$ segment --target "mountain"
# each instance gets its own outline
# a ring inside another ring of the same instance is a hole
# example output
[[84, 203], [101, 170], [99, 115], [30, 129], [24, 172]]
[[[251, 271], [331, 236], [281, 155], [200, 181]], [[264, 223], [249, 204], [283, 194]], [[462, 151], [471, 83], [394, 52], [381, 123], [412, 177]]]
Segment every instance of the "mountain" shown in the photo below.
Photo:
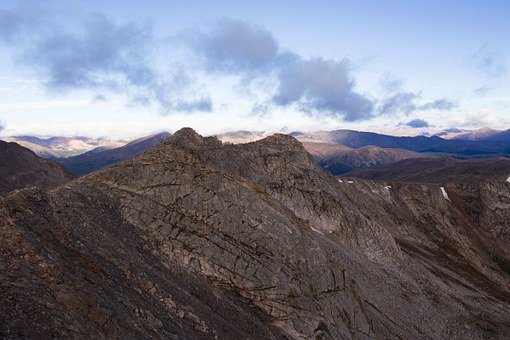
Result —
[[77, 155], [95, 148], [103, 148], [105, 149], [119, 147], [127, 142], [121, 141], [117, 141], [101, 138], [96, 139], [85, 137], [53, 137], [43, 138], [32, 136], [15, 136], [2, 138], [6, 141], [17, 143], [33, 151], [42, 158], [50, 158], [67, 157]]
[[489, 180], [495, 180], [502, 182], [510, 178], [510, 158], [503, 158], [475, 159], [463, 160], [450, 157], [440, 157], [436, 158], [430, 158], [410, 159], [369, 169], [356, 169], [346, 175], [349, 176], [366, 179], [392, 181], [401, 181], [431, 183], [438, 183], [461, 182], [470, 183], [483, 182]]
[[268, 133], [263, 131], [252, 131], [241, 130], [237, 131], [228, 132], [216, 135], [215, 136], [223, 142], [226, 143], [231, 143], [236, 144], [253, 142], [264, 138], [268, 136]]
[[444, 139], [456, 139], [457, 136], [464, 134], [470, 133], [471, 131], [472, 130], [453, 128], [449, 128], [444, 130], [443, 130], [434, 134], [435, 136], [440, 137]]
[[70, 180], [72, 176], [65, 172], [61, 166], [51, 161], [40, 158], [31, 151], [15, 143], [11, 143], [0, 141], [0, 197], [13, 190], [33, 186], [38, 186], [42, 188], [48, 188], [62, 184]]
[[504, 131], [500, 131], [496, 133], [486, 137], [483, 139], [486, 141], [498, 142], [503, 143], [510, 143], [510, 130], [506, 130]]
[[317, 167], [300, 142], [289, 136], [277, 134], [249, 144], [223, 144], [214, 137], [204, 138], [190, 129], [182, 129], [159, 145], [137, 157], [83, 177], [54, 190], [24, 189], [0, 200], [0, 306], [0, 336], [4, 338], [233, 339], [475, 339], [510, 339], [510, 236], [507, 223], [510, 218], [510, 183], [498, 181], [459, 185], [396, 183], [389, 187], [384, 183], [361, 180], [341, 183]]
[[349, 130], [335, 130], [333, 131], [322, 131], [310, 133], [295, 132], [291, 135], [303, 142], [308, 142], [336, 144], [341, 144], [353, 148], [358, 148], [366, 146], [376, 146], [384, 148], [391, 148], [404, 149], [419, 152], [447, 153], [468, 156], [479, 155], [502, 154], [510, 154], [510, 144], [499, 141], [477, 141], [455, 140], [448, 140], [435, 136], [430, 137], [422, 136], [404, 137], [392, 136], [368, 132], [364, 132]]
[[171, 135], [167, 132], [164, 132], [138, 139], [120, 147], [111, 149], [98, 148], [76, 156], [65, 158], [60, 158], [56, 160], [58, 162], [69, 172], [79, 176], [84, 175], [122, 161], [136, 156], [142, 153], [152, 147], [159, 144]]
[[302, 142], [305, 148], [317, 161], [321, 167], [334, 175], [342, 174], [350, 171], [354, 169], [360, 169], [374, 167], [391, 163], [406, 159], [424, 157], [424, 155], [416, 152], [401, 149], [383, 148], [372, 146], [367, 146], [355, 149], [339, 144], [314, 143], [310, 142]]
[[448, 129], [443, 131], [435, 135], [445, 139], [464, 140], [477, 141], [490, 140], [492, 136], [497, 135], [503, 131], [487, 128], [480, 128], [482, 129], [472, 130]]

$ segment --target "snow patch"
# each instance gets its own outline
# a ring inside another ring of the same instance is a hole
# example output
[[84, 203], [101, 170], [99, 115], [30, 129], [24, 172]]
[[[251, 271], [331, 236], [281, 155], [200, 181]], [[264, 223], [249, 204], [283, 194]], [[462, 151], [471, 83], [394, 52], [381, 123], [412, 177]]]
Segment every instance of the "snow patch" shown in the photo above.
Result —
[[391, 186], [385, 186], [384, 189], [389, 190], [393, 189], [392, 188]]
[[316, 229], [313, 227], [311, 227], [312, 230], [322, 235], [324, 235], [322, 231], [321, 233], [321, 231]]
[[347, 183], [352, 184], [355, 182], [353, 181], [347, 181]]
[[449, 197], [444, 187], [440, 187], [441, 192], [443, 196], [446, 200], [450, 201]]
[[510, 183], [510, 176], [509, 176], [506, 181], [506, 182]]
[[343, 180], [342, 179], [338, 179], [338, 182], [343, 183]]

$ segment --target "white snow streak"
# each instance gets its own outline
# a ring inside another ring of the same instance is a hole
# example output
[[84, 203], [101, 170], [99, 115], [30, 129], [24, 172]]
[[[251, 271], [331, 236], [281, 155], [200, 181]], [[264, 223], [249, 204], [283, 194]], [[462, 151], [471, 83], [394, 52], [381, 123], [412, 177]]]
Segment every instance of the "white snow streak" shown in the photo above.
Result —
[[441, 192], [443, 196], [446, 200], [450, 201], [449, 197], [444, 187], [440, 187]]

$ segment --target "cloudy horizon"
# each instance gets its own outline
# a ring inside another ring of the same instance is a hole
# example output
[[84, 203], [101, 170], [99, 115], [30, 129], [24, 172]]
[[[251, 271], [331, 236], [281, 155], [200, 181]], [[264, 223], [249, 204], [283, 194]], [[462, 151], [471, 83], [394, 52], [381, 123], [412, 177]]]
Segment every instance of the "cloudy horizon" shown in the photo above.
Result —
[[[450, 128], [474, 129], [483, 127], [510, 129], [510, 81], [508, 58], [510, 48], [503, 40], [510, 30], [510, 25], [504, 15], [510, 8], [505, 2], [495, 2], [490, 9], [470, 2], [460, 8], [452, 1], [404, 2], [389, 6], [387, 2], [346, 2], [339, 4], [292, 2], [292, 13], [288, 9], [291, 3], [283, 1], [273, 5], [270, 16], [259, 8], [272, 5], [264, 1], [256, 6], [223, 1], [214, 2], [192, 1], [184, 8], [175, 2], [152, 1], [152, 6], [104, 4], [97, 0], [68, 2], [49, 1], [43, 6], [35, 1], [7, 1], [0, 5], [0, 72], [2, 101], [0, 105], [0, 135], [76, 135], [130, 138], [164, 130], [173, 131], [188, 125], [205, 135], [237, 130], [279, 131], [283, 132], [339, 129], [343, 128], [397, 134], [423, 134]], [[358, 20], [352, 20], [350, 13], [356, 12]], [[474, 33], [471, 25], [482, 27]], [[455, 19], [448, 14], [454, 8]], [[425, 33], [423, 25], [431, 25]]]

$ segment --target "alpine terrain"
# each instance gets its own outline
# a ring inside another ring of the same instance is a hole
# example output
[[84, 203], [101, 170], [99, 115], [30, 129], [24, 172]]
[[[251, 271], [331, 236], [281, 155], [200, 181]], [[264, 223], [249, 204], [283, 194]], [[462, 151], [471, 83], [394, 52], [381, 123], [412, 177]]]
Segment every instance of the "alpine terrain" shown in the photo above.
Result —
[[33, 187], [15, 191], [0, 200], [0, 337], [7, 339], [361, 339], [510, 339], [510, 182], [490, 177], [474, 183], [441, 183], [421, 184], [354, 179], [340, 181], [319, 168], [297, 139], [280, 133], [248, 144], [224, 144], [214, 137], [203, 137], [187, 127], [141, 155], [51, 189]]

